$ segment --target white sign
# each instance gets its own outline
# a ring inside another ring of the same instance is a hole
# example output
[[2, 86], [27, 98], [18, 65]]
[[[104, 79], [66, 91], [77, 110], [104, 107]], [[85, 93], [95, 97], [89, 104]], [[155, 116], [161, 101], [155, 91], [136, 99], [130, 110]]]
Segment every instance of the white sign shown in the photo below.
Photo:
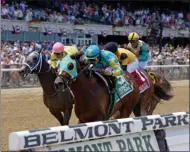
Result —
[[9, 139], [9, 150], [17, 150], [28, 149], [38, 147], [43, 147], [49, 145], [54, 145], [70, 143], [87, 140], [111, 137], [115, 136], [141, 132], [162, 129], [179, 126], [184, 126], [189, 125], [189, 113], [183, 112], [180, 112], [162, 116], [160, 115], [152, 115], [144, 117], [135, 118], [119, 119], [112, 121], [106, 123], [101, 121], [90, 123], [81, 124], [73, 126], [65, 126], [53, 127], [35, 131], [29, 131], [15, 132], [10, 134]]

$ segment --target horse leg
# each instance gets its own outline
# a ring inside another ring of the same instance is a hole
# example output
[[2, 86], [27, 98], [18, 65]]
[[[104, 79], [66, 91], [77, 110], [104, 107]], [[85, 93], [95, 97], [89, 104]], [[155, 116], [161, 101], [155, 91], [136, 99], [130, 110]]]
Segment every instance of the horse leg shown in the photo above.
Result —
[[159, 102], [160, 102], [161, 99], [157, 97], [154, 95], [153, 96], [153, 97], [151, 101], [150, 106], [148, 110], [148, 115], [152, 115], [154, 110]]
[[140, 100], [136, 105], [133, 110], [133, 114], [134, 112], [135, 117], [137, 117], [141, 116], [141, 111]]
[[120, 111], [117, 111], [116, 113], [109, 118], [109, 120], [119, 119], [121, 114], [120, 115]]
[[64, 125], [63, 120], [63, 116], [61, 112], [60, 111], [49, 109], [51, 110], [49, 110], [52, 115], [58, 120], [61, 126], [63, 126]]
[[120, 112], [120, 118], [128, 118], [130, 115], [133, 109], [134, 108], [130, 108], [128, 104], [129, 103], [126, 103], [121, 107]]
[[73, 106], [70, 108], [66, 108], [64, 111], [63, 124], [65, 125], [69, 125], [69, 120], [70, 120], [73, 107]]
[[[143, 95], [140, 99], [139, 103], [140, 101], [140, 105], [141, 113], [140, 111], [141, 116], [143, 116], [147, 115], [145, 104], [144, 101], [145, 103], [145, 96]], [[146, 100], [146, 102], [147, 102], [147, 101]]]

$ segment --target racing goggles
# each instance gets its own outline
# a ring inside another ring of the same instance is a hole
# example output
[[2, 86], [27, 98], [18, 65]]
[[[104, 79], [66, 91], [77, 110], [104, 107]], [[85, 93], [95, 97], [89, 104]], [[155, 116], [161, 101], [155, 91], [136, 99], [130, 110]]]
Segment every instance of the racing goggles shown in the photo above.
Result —
[[62, 53], [53, 53], [57, 56], [63, 55], [62, 54]]
[[88, 59], [88, 62], [93, 63], [97, 61], [99, 59], [97, 58], [93, 59]]
[[128, 42], [133, 43], [137, 43], [139, 41], [137, 40], [131, 40]]

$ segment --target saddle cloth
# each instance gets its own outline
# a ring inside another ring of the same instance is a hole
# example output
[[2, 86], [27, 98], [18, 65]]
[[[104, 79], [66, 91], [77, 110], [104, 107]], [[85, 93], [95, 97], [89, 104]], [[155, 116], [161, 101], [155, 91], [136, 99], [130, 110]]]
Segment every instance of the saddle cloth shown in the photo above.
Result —
[[149, 80], [148, 79], [144, 73], [137, 69], [138, 70], [136, 70], [130, 74], [132, 74], [132, 75], [135, 79], [138, 85], [140, 92], [141, 93], [142, 93], [147, 90], [150, 86]]
[[154, 72], [150, 72], [150, 70], [148, 73], [154, 85], [155, 84], [157, 83], [157, 77], [155, 73]]
[[101, 79], [102, 79], [106, 86], [107, 86], [108, 90], [108, 91], [110, 94], [110, 98], [109, 109], [107, 113], [105, 121], [106, 120], [111, 116], [111, 114], [113, 109], [116, 103], [118, 103], [120, 100], [131, 92], [133, 91], [133, 86], [128, 82], [124, 76], [120, 76], [116, 77], [115, 81], [116, 81], [114, 93], [110, 93], [111, 88], [109, 80], [104, 76], [97, 72], [95, 72], [96, 76], [97, 76]]

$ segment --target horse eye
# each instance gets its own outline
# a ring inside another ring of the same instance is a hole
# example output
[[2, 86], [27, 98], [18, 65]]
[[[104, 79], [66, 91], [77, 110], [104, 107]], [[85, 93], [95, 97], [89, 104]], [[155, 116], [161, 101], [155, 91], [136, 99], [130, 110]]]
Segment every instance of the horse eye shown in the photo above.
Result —
[[37, 57], [34, 57], [33, 60], [36, 61], [37, 61]]

